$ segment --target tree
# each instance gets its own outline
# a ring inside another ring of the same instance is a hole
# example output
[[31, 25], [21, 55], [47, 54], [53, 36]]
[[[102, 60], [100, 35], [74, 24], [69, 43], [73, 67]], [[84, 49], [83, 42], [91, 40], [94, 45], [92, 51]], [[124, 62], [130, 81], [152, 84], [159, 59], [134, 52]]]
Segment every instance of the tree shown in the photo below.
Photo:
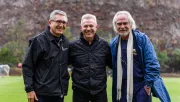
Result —
[[103, 29], [98, 29], [96, 33], [101, 37], [105, 39], [106, 41], [110, 42], [111, 37], [112, 39], [112, 34], [110, 34], [106, 31], [101, 30]]
[[0, 49], [0, 58], [1, 56], [0, 63], [3, 64], [7, 64], [11, 66], [14, 66], [12, 65], [16, 64], [17, 60], [16, 57], [14, 57], [9, 48], [5, 47], [4, 47]]
[[176, 72], [180, 71], [180, 64], [179, 66], [180, 60], [180, 49], [176, 49], [173, 51], [172, 52], [171, 56], [170, 54], [169, 65], [172, 70], [172, 72]]
[[6, 64], [10, 64], [10, 66], [14, 66], [18, 63], [23, 61], [23, 58], [25, 54], [25, 51], [27, 47], [27, 34], [25, 34], [24, 27], [24, 22], [23, 20], [19, 20], [15, 25], [6, 32], [4, 38], [7, 42], [4, 44], [0, 50], [0, 56], [1, 58], [0, 63]]
[[71, 35], [70, 28], [68, 27], [66, 27], [64, 34], [68, 39], [68, 40], [72, 40], [73, 38], [72, 33]]
[[169, 58], [166, 50], [162, 51], [157, 51], [157, 56], [160, 63], [161, 67], [162, 70], [160, 71], [165, 71], [170, 67], [166, 66], [169, 64], [167, 63], [169, 60]]

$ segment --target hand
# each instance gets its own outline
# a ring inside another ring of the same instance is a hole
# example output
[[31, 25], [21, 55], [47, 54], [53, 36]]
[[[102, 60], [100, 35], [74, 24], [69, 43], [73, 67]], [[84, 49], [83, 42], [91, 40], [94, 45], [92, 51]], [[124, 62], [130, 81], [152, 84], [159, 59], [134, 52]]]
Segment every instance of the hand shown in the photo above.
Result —
[[148, 95], [152, 94], [151, 93], [151, 87], [148, 87], [147, 85], [145, 86], [144, 87], [144, 88]]
[[34, 100], [38, 101], [36, 94], [34, 91], [29, 92], [27, 94], [28, 102], [34, 102]]

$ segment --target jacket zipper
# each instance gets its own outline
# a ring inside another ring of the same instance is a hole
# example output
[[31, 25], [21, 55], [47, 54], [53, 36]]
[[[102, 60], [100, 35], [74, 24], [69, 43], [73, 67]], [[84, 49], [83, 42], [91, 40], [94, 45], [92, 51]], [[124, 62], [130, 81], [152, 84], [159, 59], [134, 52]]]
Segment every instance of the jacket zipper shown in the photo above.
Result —
[[62, 50], [63, 52], [62, 48], [63, 44], [62, 43], [62, 39], [61, 37], [58, 43], [58, 46], [60, 50], [60, 57], [58, 58], [58, 62], [60, 62], [60, 64], [58, 64], [59, 68], [59, 79], [61, 86], [60, 84], [61, 90], [61, 97], [60, 95], [61, 99], [64, 95], [63, 86], [62, 85], [61, 72], [61, 64], [60, 59], [62, 56]]

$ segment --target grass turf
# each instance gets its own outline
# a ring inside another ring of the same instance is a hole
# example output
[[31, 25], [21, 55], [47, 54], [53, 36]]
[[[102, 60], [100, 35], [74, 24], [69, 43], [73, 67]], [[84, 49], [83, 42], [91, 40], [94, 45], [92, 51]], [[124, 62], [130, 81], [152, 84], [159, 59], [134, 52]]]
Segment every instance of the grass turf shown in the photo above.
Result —
[[[2, 77], [0, 75], [0, 102], [27, 102], [26, 94], [24, 90], [23, 78], [21, 77], [14, 77], [10, 76]], [[180, 98], [180, 91], [178, 87], [180, 86], [180, 78], [163, 78], [164, 81], [167, 89], [170, 95], [171, 99], [172, 102], [179, 102]], [[108, 102], [111, 102], [111, 92], [112, 82], [111, 78], [108, 78], [107, 86]], [[72, 102], [72, 94], [71, 81], [70, 83], [68, 93], [68, 94], [65, 98], [65, 102]], [[152, 102], [160, 102], [159, 99], [155, 98], [154, 97]]]

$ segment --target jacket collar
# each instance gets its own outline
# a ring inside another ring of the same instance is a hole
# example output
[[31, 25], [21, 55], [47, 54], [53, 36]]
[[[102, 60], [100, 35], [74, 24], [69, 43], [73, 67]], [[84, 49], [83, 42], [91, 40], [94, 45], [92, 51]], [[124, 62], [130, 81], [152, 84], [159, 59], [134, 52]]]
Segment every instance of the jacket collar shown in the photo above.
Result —
[[[51, 41], [55, 41], [56, 39], [55, 38], [50, 31], [50, 28], [49, 25], [45, 31], [45, 35], [47, 35], [47, 38]], [[62, 40], [63, 42], [65, 39], [64, 34], [61, 34], [60, 37]]]
[[[88, 44], [90, 43], [83, 37], [83, 33], [81, 31], [80, 35], [80, 39], [84, 42]], [[96, 33], [95, 35], [91, 45], [95, 42], [99, 40], [99, 37]]]

